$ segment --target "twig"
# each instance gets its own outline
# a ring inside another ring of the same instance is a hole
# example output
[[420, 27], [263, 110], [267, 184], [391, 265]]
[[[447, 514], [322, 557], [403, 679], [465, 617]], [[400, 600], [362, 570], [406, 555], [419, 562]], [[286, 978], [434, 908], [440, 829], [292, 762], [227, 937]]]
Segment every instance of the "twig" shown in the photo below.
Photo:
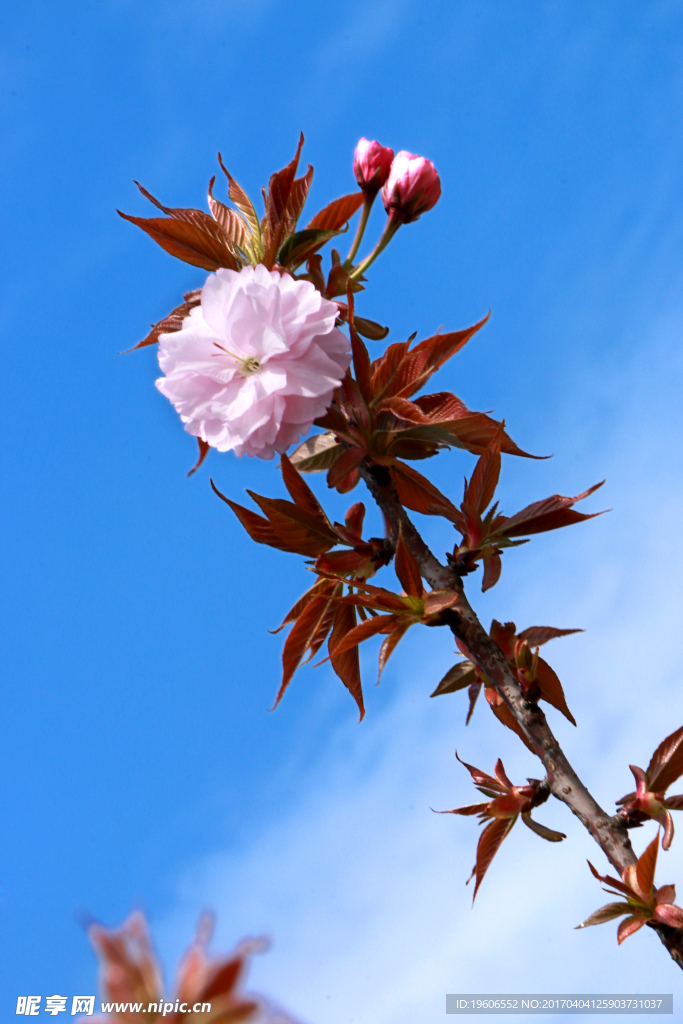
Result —
[[[443, 565], [431, 552], [400, 502], [387, 469], [364, 462], [359, 467], [360, 473], [388, 523], [394, 542], [398, 539], [399, 529], [417, 562], [424, 578], [432, 588], [455, 590], [459, 596], [458, 604], [444, 615], [444, 624], [448, 624], [454, 635], [464, 643], [475, 662], [505, 702], [544, 766], [552, 794], [568, 806], [589, 832], [620, 875], [637, 860], [626, 829], [600, 807], [574, 771], [553, 734], [541, 709], [523, 699], [520, 686], [503, 653], [485, 631], [465, 594], [462, 579], [451, 567]], [[647, 922], [657, 933], [675, 962], [683, 969], [683, 930], [652, 922]]]

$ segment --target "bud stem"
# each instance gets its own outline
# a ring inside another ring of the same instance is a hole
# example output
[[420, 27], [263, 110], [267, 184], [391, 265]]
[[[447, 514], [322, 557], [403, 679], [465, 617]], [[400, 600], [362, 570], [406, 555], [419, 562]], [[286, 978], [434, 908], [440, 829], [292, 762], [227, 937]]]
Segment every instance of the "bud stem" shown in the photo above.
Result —
[[360, 246], [367, 224], [372, 206], [379, 190], [371, 191], [367, 190], [365, 193], [365, 201], [354, 239], [350, 250], [344, 263], [344, 268], [348, 270], [352, 265], [353, 260]]
[[403, 222], [400, 218], [390, 215], [388, 219], [383, 232], [377, 244], [370, 254], [350, 273], [349, 277], [353, 280], [358, 280], [364, 272], [374, 261], [389, 243]]

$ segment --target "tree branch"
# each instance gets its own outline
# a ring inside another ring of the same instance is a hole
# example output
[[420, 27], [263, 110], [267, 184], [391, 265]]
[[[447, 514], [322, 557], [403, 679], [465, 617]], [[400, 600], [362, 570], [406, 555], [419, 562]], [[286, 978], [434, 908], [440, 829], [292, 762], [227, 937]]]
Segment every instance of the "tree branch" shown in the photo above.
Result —
[[[609, 861], [621, 876], [626, 868], [637, 861], [626, 829], [602, 809], [578, 777], [553, 734], [541, 709], [523, 699], [520, 686], [503, 653], [485, 631], [465, 594], [462, 579], [451, 567], [442, 565], [433, 554], [408, 516], [399, 499], [387, 468], [362, 463], [359, 467], [360, 474], [385, 517], [395, 544], [400, 530], [406, 543], [417, 561], [424, 578], [433, 589], [449, 589], [458, 593], [458, 604], [444, 614], [444, 624], [448, 624], [454, 635], [464, 643], [476, 663], [503, 699], [543, 764], [552, 794], [568, 806], [598, 844]], [[654, 929], [676, 963], [683, 969], [683, 930], [648, 921], [649, 926]]]

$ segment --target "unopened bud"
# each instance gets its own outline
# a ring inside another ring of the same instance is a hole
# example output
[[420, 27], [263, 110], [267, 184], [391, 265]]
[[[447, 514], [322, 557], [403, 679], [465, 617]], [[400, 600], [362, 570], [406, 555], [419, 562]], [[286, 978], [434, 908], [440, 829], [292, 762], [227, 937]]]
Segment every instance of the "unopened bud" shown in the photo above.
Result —
[[386, 181], [389, 175], [394, 155], [393, 150], [383, 146], [374, 140], [370, 141], [361, 137], [356, 147], [354, 154], [354, 171], [358, 184], [364, 191], [376, 194]]
[[431, 209], [437, 202], [441, 194], [440, 180], [432, 162], [423, 157], [417, 156], [406, 151], [400, 151], [393, 160], [390, 172], [382, 191], [382, 197], [387, 213], [401, 222], [406, 223], [416, 220], [423, 213]]

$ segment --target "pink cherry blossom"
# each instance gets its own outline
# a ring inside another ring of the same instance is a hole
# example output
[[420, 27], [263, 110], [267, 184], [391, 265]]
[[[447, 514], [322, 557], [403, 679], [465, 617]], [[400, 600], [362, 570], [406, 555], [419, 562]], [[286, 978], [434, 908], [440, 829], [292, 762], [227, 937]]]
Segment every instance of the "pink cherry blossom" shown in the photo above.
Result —
[[420, 215], [433, 207], [441, 196], [441, 185], [439, 177], [432, 162], [423, 157], [417, 156], [406, 151], [400, 151], [393, 160], [389, 176], [382, 189], [382, 197], [388, 214], [404, 223], [416, 220]]
[[245, 454], [271, 459], [275, 452], [283, 454], [331, 404], [333, 393], [342, 380], [350, 362], [350, 342], [335, 326], [337, 304], [322, 297], [312, 284], [258, 265], [237, 272], [222, 268], [208, 278], [201, 295], [201, 305], [193, 309], [178, 332], [159, 336], [159, 366], [166, 376], [156, 381], [157, 388], [172, 402], [188, 432], [221, 451], [234, 450], [238, 456]]
[[389, 174], [394, 155], [393, 150], [383, 146], [374, 140], [370, 141], [363, 137], [359, 140], [354, 153], [354, 172], [359, 186], [366, 191], [371, 191], [374, 195], [384, 184]]

